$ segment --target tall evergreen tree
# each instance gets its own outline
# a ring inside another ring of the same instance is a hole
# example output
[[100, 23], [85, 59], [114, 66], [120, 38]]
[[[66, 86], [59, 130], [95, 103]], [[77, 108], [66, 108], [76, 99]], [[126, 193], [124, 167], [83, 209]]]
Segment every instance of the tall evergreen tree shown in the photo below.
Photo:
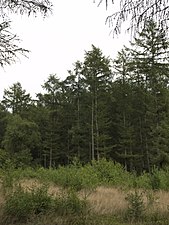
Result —
[[[116, 106], [115, 116], [116, 114], [116, 131], [118, 135], [116, 139], [116, 149], [115, 147], [116, 152], [115, 159], [120, 161], [120, 162], [124, 164], [125, 168], [128, 169], [132, 170], [133, 159], [135, 156], [133, 150], [133, 141], [134, 135], [133, 137], [132, 117], [132, 113], [133, 109], [132, 104], [132, 85], [130, 79], [129, 68], [128, 64], [130, 57], [129, 59], [129, 54], [125, 47], [119, 52], [118, 53], [117, 57], [114, 61], [114, 74], [116, 79], [112, 86], [113, 91], [113, 95], [116, 101], [115, 108]], [[113, 118], [114, 120], [114, 115]]]
[[[104, 113], [101, 112], [103, 108], [102, 109], [100, 105], [102, 101], [103, 104], [104, 98], [104, 94], [108, 92], [109, 88], [109, 83], [112, 77], [110, 76], [112, 75], [111, 68], [110, 60], [109, 58], [104, 56], [101, 50], [93, 45], [92, 46], [92, 50], [85, 53], [85, 57], [83, 69], [83, 75], [85, 79], [85, 83], [87, 84], [87, 89], [91, 96], [91, 102], [90, 106], [91, 114], [91, 159], [99, 159], [102, 150], [100, 148], [105, 149], [107, 148], [106, 143], [106, 139], [108, 139], [109, 138], [103, 130], [104, 129], [102, 128], [107, 126], [107, 122], [105, 118], [103, 118], [104, 114]], [[103, 126], [103, 121], [105, 121]]]
[[[130, 57], [128, 62], [130, 81], [132, 84], [133, 96], [132, 101], [133, 109], [132, 122], [135, 135], [135, 151], [142, 155], [144, 159], [141, 164], [150, 172], [156, 153], [153, 146], [154, 146], [155, 143], [158, 139], [158, 132], [154, 132], [157, 128], [157, 131], [161, 125], [164, 121], [168, 122], [168, 111], [169, 107], [168, 102], [168, 97], [169, 67], [167, 55], [168, 53], [168, 41], [166, 35], [164, 31], [158, 29], [156, 24], [151, 20], [146, 22], [146, 24], [143, 30], [137, 36], [131, 44], [132, 48], [127, 49], [129, 53]], [[154, 134], [152, 136], [152, 131]], [[160, 143], [157, 145], [160, 146]]]
[[86, 109], [88, 105], [89, 101], [89, 96], [86, 89], [86, 86], [82, 72], [83, 63], [78, 61], [74, 64], [74, 67], [72, 71], [69, 71], [69, 75], [63, 82], [65, 87], [65, 91], [66, 95], [68, 95], [71, 100], [68, 102], [72, 104], [71, 108], [70, 105], [71, 111], [69, 111], [72, 123], [71, 127], [69, 131], [70, 143], [71, 154], [73, 154], [73, 157], [77, 157], [81, 160], [85, 161], [89, 161], [89, 139], [88, 135], [90, 131], [88, 128], [88, 122], [89, 114], [87, 110]]
[[42, 86], [46, 93], [42, 94], [41, 93], [37, 94], [38, 100], [38, 104], [47, 109], [46, 113], [46, 118], [43, 118], [46, 120], [45, 124], [47, 124], [44, 131], [45, 134], [43, 142], [43, 151], [44, 159], [45, 163], [44, 164], [50, 167], [54, 165], [60, 148], [58, 147], [61, 145], [61, 141], [59, 144], [59, 132], [58, 134], [59, 128], [59, 119], [60, 119], [58, 115], [60, 104], [61, 106], [61, 97], [62, 99], [61, 93], [62, 91], [61, 84], [60, 80], [55, 76], [57, 75], [50, 75], [47, 80]]

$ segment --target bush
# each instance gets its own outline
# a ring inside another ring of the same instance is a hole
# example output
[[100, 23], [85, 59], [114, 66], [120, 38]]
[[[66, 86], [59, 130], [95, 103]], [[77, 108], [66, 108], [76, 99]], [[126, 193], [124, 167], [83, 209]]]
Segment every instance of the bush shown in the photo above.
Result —
[[134, 178], [136, 183], [136, 187], [138, 188], [147, 189], [145, 190], [149, 189], [148, 190], [152, 189], [152, 186], [150, 182], [150, 175], [148, 173], [144, 172], [141, 174], [141, 175], [136, 177], [136, 175]]
[[15, 188], [15, 190], [6, 196], [6, 201], [4, 205], [4, 209], [3, 218], [5, 218], [4, 223], [9, 222], [7, 223], [14, 222], [26, 222], [33, 216], [44, 215], [49, 212], [54, 213], [59, 216], [71, 215], [78, 216], [85, 214], [87, 208], [87, 204], [86, 200], [82, 200], [78, 197], [77, 193], [73, 190], [69, 190], [68, 192], [64, 191], [60, 195], [55, 197], [48, 194], [48, 190], [47, 186], [43, 186], [27, 191], [19, 186]]
[[64, 191], [60, 197], [55, 199], [56, 202], [55, 207], [55, 211], [57, 214], [58, 215], [64, 216], [65, 215], [80, 215], [85, 214], [87, 208], [87, 204], [86, 200], [82, 200], [78, 197], [76, 192], [73, 190], [69, 190], [67, 193], [65, 192]]
[[92, 165], [94, 172], [95, 173], [96, 173], [101, 184], [105, 185], [106, 184], [116, 186], [131, 186], [132, 182], [132, 175], [126, 171], [124, 169], [121, 164], [111, 161], [109, 161], [103, 158], [99, 161], [94, 161], [93, 160]]
[[91, 165], [88, 164], [84, 166], [80, 165], [76, 166], [77, 165], [72, 165], [64, 167], [59, 167], [58, 169], [52, 170], [54, 169], [48, 170], [48, 179], [58, 185], [63, 187], [64, 188], [68, 188], [72, 189], [76, 191], [79, 191], [83, 189], [89, 190], [93, 189], [92, 190], [98, 185], [99, 181], [97, 175], [94, 171]]
[[24, 190], [20, 187], [18, 186], [15, 191], [8, 195], [4, 207], [4, 214], [9, 220], [14, 219], [17, 221], [25, 221], [33, 214], [38, 214], [47, 212], [49, 209], [53, 208], [54, 204], [54, 201], [51, 196], [48, 195], [46, 187], [41, 187], [34, 190], [30, 191], [29, 192]]

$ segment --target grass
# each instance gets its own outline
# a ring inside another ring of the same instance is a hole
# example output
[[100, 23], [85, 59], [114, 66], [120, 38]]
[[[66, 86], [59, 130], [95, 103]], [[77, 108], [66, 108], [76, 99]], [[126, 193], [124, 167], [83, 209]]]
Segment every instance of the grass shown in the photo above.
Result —
[[96, 191], [91, 194], [88, 199], [91, 205], [92, 210], [96, 213], [100, 215], [117, 214], [120, 212], [124, 211], [127, 207], [127, 203], [125, 199], [125, 193], [120, 190], [116, 188], [107, 188], [102, 186], [97, 188]]
[[[168, 186], [169, 169], [162, 171], [155, 170], [152, 178], [148, 173], [144, 173], [138, 177], [123, 170], [121, 166], [105, 160], [99, 162], [95, 162], [84, 166], [78, 165], [72, 165], [65, 167], [60, 167], [57, 169], [49, 169], [40, 168], [34, 169], [30, 168], [14, 170], [10, 168], [0, 172], [1, 183], [0, 184], [0, 225], [11, 225], [16, 224], [35, 225], [66, 225], [128, 225], [134, 224], [141, 225], [169, 225], [169, 197]], [[19, 218], [15, 217], [19, 214]], [[25, 218], [23, 215], [25, 211]], [[158, 179], [158, 185], [156, 182]]]
[[[83, 225], [82, 220], [83, 219], [85, 225], [95, 224], [102, 225], [110, 224], [125, 225], [133, 224], [132, 222], [125, 220], [125, 212], [127, 212], [128, 204], [126, 198], [127, 194], [134, 193], [134, 189], [126, 190], [119, 188], [111, 187], [99, 186], [92, 192], [86, 197], [86, 195], [82, 190], [78, 192], [78, 196], [80, 200], [86, 199], [88, 203], [88, 213], [90, 210], [90, 213], [76, 217], [76, 212], [75, 215], [67, 216], [64, 214], [58, 214], [50, 212], [51, 213], [36, 215], [31, 215], [32, 219], [34, 217], [34, 223], [38, 225], [49, 224], [51, 225], [56, 224], [60, 225], [65, 224], [76, 224]], [[150, 220], [154, 221], [152, 225], [162, 225], [169, 224], [165, 220], [168, 216], [169, 196], [169, 192], [160, 190], [158, 191], [149, 190], [147, 191], [140, 189], [138, 191], [143, 194], [143, 199], [144, 203], [147, 208], [146, 214], [148, 214], [147, 218], [149, 217], [150, 219], [148, 219], [149, 223], [145, 221], [134, 223], [140, 225], [145, 224], [150, 225]], [[22, 189], [29, 192], [29, 191], [38, 189], [43, 188], [44, 184], [35, 179], [24, 179], [19, 182]], [[53, 184], [48, 186], [48, 194], [53, 197], [60, 196], [66, 196], [68, 192], [60, 187]], [[1, 193], [1, 204], [5, 203], [5, 199], [3, 198]], [[33, 221], [28, 219], [25, 224], [31, 224]], [[72, 200], [76, 198], [76, 196], [72, 196]], [[68, 204], [67, 202], [63, 204]]]

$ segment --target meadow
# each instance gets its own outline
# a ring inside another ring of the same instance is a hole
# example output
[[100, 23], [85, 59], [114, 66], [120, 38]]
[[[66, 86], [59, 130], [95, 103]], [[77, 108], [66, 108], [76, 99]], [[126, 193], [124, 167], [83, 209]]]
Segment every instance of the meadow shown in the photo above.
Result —
[[32, 168], [22, 168], [17, 169], [9, 165], [0, 170], [0, 224], [5, 225], [21, 224], [32, 225], [123, 225], [128, 225], [132, 224], [143, 225], [169, 225], [169, 167], [162, 170], [155, 168], [151, 174], [145, 172], [139, 176], [134, 173], [129, 173], [119, 164], [103, 159], [86, 165], [81, 165], [79, 161], [74, 161], [71, 165], [64, 167], [61, 166], [56, 169]]

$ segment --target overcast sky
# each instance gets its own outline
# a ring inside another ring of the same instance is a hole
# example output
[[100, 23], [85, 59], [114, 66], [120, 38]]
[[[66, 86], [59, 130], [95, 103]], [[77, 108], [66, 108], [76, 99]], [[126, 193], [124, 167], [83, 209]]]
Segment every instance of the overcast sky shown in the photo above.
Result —
[[110, 34], [111, 28], [105, 24], [106, 17], [111, 13], [106, 11], [104, 3], [99, 7], [93, 3], [93, 0], [70, 0], [72, 1], [55, 0], [54, 3], [53, 14], [44, 20], [39, 14], [37, 18], [17, 15], [11, 15], [12, 25], [12, 32], [17, 34], [22, 41], [20, 45], [25, 48], [30, 50], [29, 58], [20, 57], [20, 60], [15, 64], [11, 66], [6, 66], [4, 69], [0, 68], [0, 99], [2, 101], [3, 91], [15, 83], [20, 82], [23, 88], [34, 97], [36, 92], [37, 93], [42, 91], [41, 86], [47, 79], [50, 74], [56, 74], [59, 78], [63, 79], [68, 75], [67, 70], [73, 69], [73, 63], [79, 60], [83, 60], [84, 52], [90, 50], [92, 44], [101, 49], [105, 55], [114, 58], [116, 55], [117, 51], [121, 49], [123, 45], [128, 43], [128, 38], [124, 34], [114, 38]]

